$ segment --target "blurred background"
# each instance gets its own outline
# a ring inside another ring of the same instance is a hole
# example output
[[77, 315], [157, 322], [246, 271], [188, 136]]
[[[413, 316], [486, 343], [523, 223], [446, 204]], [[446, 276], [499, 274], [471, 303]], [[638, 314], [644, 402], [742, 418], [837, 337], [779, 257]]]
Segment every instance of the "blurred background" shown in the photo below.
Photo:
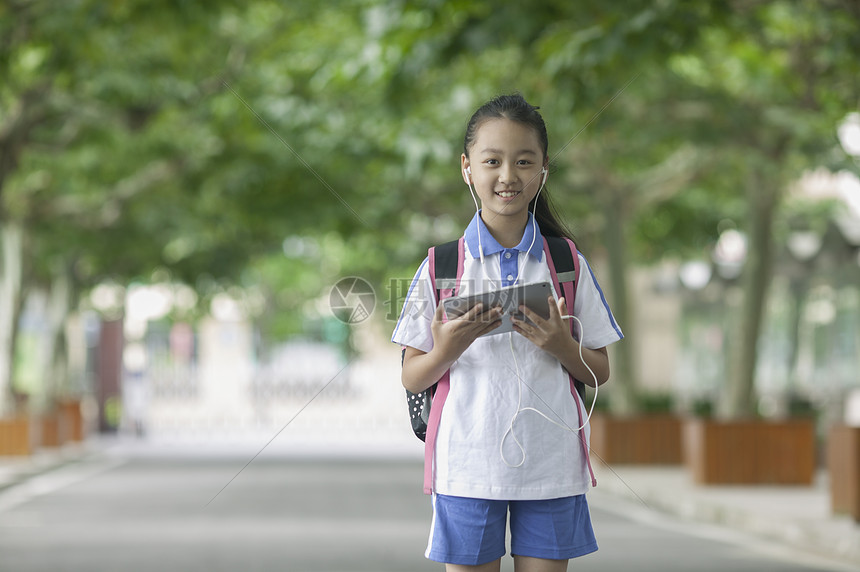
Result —
[[273, 448], [421, 451], [411, 434], [399, 374], [399, 349], [388, 342], [413, 273], [431, 246], [457, 237], [474, 212], [458, 171], [465, 122], [477, 107], [496, 94], [518, 91], [540, 108], [549, 128], [551, 164], [548, 190], [602, 284], [627, 339], [612, 348], [613, 380], [596, 404], [605, 413], [624, 417], [656, 412], [727, 419], [812, 417], [820, 439], [834, 423], [860, 424], [856, 396], [860, 383], [860, 10], [852, 1], [547, 1], [527, 8], [485, 1], [423, 2], [377, 1], [52, 2], [5, 0], [0, 5], [0, 412], [7, 435], [26, 430], [23, 444], [0, 440], [19, 453], [101, 433], [175, 442], [263, 442], [282, 429]]

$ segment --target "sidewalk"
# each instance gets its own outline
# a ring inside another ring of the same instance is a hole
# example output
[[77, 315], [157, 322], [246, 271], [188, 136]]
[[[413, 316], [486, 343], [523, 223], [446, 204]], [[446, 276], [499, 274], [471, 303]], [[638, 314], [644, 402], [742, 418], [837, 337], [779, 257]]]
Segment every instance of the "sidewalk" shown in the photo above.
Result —
[[[619, 499], [629, 504], [689, 521], [703, 522], [768, 541], [860, 569], [860, 526], [847, 516], [839, 516], [831, 514], [826, 472], [819, 473], [814, 485], [809, 487], [731, 486], [697, 486], [683, 467], [607, 466], [598, 462], [594, 467], [599, 486], [589, 495], [596, 506], [602, 498]], [[58, 449], [42, 450], [31, 457], [0, 457], [0, 492], [50, 470], [94, 455], [113, 454], [124, 455], [171, 454], [172, 447], [156, 446], [150, 442], [93, 439], [82, 444], [70, 445]], [[288, 456], [306, 456], [308, 450], [283, 448], [271, 453]], [[414, 458], [418, 464], [422, 459], [412, 450], [395, 450], [386, 454]], [[328, 455], [356, 457], [357, 450], [348, 455], [344, 449], [329, 448]], [[386, 449], [379, 444], [365, 449], [365, 453], [371, 456]], [[246, 442], [244, 447], [235, 449], [233, 453], [247, 454], [255, 449]], [[176, 447], [172, 454], [181, 454], [189, 448]], [[326, 448], [317, 448], [317, 454], [325, 454]]]
[[88, 442], [63, 445], [57, 448], [41, 449], [29, 456], [0, 456], [0, 491], [18, 485], [34, 477], [69, 463], [77, 461], [99, 450], [93, 443]]
[[832, 515], [826, 472], [820, 472], [812, 486], [703, 486], [694, 484], [691, 477], [683, 467], [607, 466], [599, 462], [595, 469], [599, 485], [593, 492], [624, 498], [646, 508], [675, 516], [681, 519], [710, 523], [758, 538], [788, 545], [796, 549], [853, 566], [860, 570], [860, 524], [855, 523], [849, 516]]

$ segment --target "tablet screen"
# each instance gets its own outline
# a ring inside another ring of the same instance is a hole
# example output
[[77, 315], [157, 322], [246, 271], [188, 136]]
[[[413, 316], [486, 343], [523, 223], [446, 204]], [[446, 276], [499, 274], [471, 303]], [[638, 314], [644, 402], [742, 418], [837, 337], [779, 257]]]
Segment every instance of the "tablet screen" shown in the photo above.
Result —
[[444, 309], [449, 320], [463, 315], [481, 301], [484, 305], [484, 311], [494, 306], [501, 306], [503, 310], [501, 326], [483, 335], [494, 335], [512, 331], [511, 314], [523, 320], [525, 317], [518, 309], [520, 305], [524, 304], [531, 310], [545, 319], [549, 319], [549, 312], [547, 298], [553, 293], [549, 281], [529, 284], [511, 286], [478, 294], [448, 298], [443, 301]]

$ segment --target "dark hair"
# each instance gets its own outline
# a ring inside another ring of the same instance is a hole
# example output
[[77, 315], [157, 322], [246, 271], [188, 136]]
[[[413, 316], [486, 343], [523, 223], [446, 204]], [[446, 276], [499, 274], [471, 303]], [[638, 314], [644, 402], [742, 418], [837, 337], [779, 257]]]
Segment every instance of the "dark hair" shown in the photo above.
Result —
[[[521, 94], [516, 93], [509, 95], [501, 95], [489, 101], [480, 107], [472, 116], [466, 128], [464, 140], [464, 154], [468, 157], [470, 148], [476, 138], [478, 129], [486, 120], [502, 118], [518, 122], [534, 129], [538, 137], [544, 159], [548, 158], [548, 139], [547, 130], [543, 119], [538, 110], [539, 108], [528, 103]], [[537, 203], [530, 205], [543, 234], [549, 236], [567, 237], [573, 239], [573, 235], [561, 221], [545, 187], [537, 196]]]

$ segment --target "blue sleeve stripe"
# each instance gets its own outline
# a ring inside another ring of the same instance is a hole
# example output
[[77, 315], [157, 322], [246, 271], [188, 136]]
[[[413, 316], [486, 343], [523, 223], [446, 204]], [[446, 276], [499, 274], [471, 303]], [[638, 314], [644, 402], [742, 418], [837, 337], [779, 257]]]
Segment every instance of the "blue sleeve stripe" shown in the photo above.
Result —
[[585, 263], [588, 269], [595, 287], [599, 293], [602, 302], [612, 325], [618, 336], [619, 340], [624, 338], [623, 334], [616, 322], [607, 302], [604, 294], [587, 260], [583, 257], [582, 259]]
[[[404, 308], [410, 299], [413, 291], [421, 276], [424, 268], [429, 262], [429, 257], [426, 256], [415, 275], [411, 283], [404, 302]], [[395, 327], [391, 340], [393, 342], [397, 335], [400, 326], [403, 320], [403, 313], [401, 308], [401, 314]]]

